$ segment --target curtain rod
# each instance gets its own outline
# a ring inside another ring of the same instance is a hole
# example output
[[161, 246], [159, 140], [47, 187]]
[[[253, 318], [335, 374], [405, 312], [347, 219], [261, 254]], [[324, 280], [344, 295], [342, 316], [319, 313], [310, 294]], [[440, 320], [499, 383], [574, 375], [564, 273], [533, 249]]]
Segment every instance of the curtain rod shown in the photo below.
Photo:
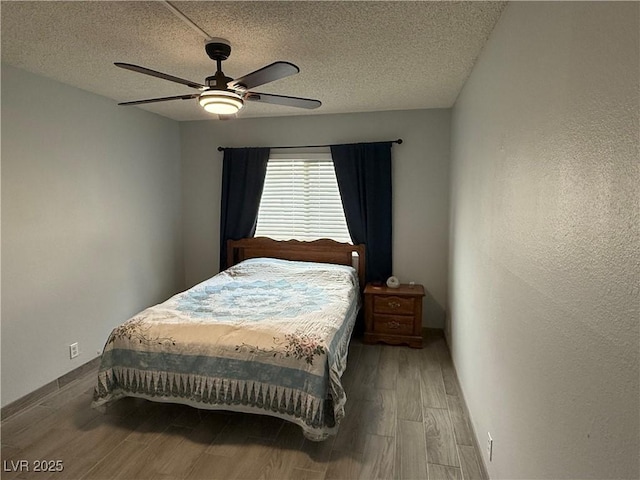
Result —
[[[306, 145], [302, 146], [280, 146], [268, 147], [274, 149], [284, 149], [307, 148], [319, 148], [330, 147], [333, 145]], [[399, 139], [386, 142], [362, 142], [365, 143], [393, 143], [402, 144], [403, 140], [401, 138]], [[224, 147], [220, 146], [216, 149], [219, 151], [223, 151], [230, 148], [244, 148], [242, 147]]]

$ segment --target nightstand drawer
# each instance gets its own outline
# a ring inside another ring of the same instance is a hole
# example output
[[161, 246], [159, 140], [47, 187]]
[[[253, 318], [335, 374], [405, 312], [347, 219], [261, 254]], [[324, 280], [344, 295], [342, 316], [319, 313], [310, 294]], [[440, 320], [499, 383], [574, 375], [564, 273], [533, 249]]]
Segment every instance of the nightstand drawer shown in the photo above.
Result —
[[415, 298], [411, 297], [403, 297], [388, 295], [376, 295], [373, 299], [373, 313], [414, 315]]
[[375, 333], [382, 333], [398, 335], [409, 335], [413, 334], [414, 324], [414, 318], [410, 316], [375, 314], [373, 315], [373, 329]]

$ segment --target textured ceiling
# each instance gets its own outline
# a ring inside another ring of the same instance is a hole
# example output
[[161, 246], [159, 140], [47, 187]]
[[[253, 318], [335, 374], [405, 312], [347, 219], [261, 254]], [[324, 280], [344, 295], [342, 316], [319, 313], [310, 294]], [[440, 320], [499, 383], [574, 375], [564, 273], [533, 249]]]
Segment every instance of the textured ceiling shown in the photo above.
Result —
[[[235, 78], [278, 60], [293, 62], [300, 67], [301, 73], [257, 88], [262, 92], [320, 99], [324, 105], [313, 111], [250, 102], [239, 114], [243, 117], [292, 115], [451, 107], [502, 11], [505, 2], [381, 2], [321, 1], [249, 2], [191, 1], [172, 3], [211, 36], [227, 38], [232, 44], [231, 57], [222, 64], [225, 75]], [[1, 7], [2, 61], [46, 77], [120, 101], [177, 95], [197, 92], [188, 87], [117, 68], [112, 64], [117, 61], [140, 65], [201, 83], [215, 72], [215, 64], [204, 52], [204, 38], [159, 2], [23, 2], [3, 1]], [[200, 108], [195, 100], [167, 102], [127, 108], [141, 108], [178, 120], [194, 120], [215, 118]]]

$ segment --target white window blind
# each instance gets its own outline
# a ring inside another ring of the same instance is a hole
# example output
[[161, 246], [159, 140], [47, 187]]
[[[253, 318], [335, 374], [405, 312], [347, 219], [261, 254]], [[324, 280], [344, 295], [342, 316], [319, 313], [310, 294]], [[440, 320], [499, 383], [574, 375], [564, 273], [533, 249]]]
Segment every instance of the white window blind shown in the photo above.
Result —
[[270, 237], [279, 240], [294, 239], [308, 241], [324, 238], [329, 238], [342, 242], [351, 242], [346, 222], [330, 152], [325, 153], [272, 154], [268, 160], [265, 182], [260, 205], [255, 236]]

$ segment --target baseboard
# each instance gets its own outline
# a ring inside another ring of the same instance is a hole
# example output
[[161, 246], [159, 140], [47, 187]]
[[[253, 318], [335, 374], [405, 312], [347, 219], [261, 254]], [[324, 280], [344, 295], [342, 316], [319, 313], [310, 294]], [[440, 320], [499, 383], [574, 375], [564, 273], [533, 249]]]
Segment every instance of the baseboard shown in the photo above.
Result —
[[422, 330], [423, 338], [427, 336], [432, 336], [443, 337], [444, 333], [443, 329], [437, 328], [427, 327], [423, 327]]
[[64, 387], [73, 381], [82, 376], [89, 371], [98, 367], [100, 362], [100, 356], [97, 357], [39, 388], [32, 392], [1, 408], [0, 412], [0, 416], [3, 421], [38, 403], [47, 396], [57, 392]]
[[[457, 386], [460, 393], [460, 399], [464, 412], [468, 419], [469, 426], [471, 429], [472, 437], [476, 451], [478, 452], [478, 458], [477, 458], [479, 467], [482, 471], [484, 478], [489, 479], [488, 470], [485, 463], [484, 457], [481, 452], [483, 451], [479, 443], [472, 418], [457, 374], [457, 370], [451, 354], [451, 360], [453, 365], [453, 369]], [[448, 332], [444, 331], [445, 342], [446, 342], [450, 352], [451, 352], [451, 344]]]

